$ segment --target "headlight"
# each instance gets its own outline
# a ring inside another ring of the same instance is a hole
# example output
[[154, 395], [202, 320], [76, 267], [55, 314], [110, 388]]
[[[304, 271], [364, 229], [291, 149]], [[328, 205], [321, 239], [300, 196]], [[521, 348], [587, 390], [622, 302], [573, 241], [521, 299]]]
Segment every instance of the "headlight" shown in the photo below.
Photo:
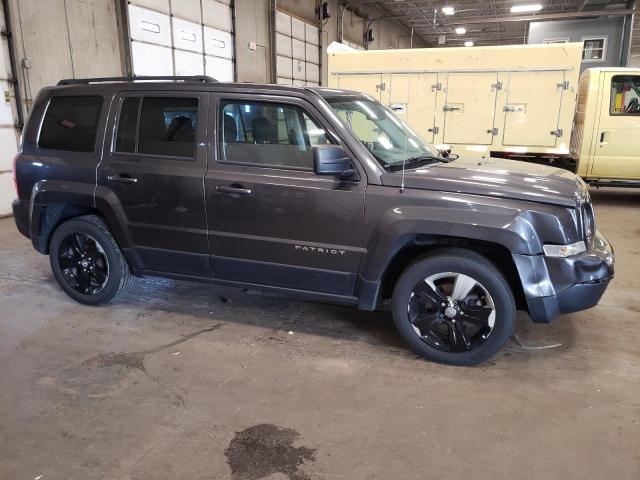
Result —
[[543, 250], [546, 256], [553, 257], [566, 257], [578, 254], [586, 251], [586, 246], [584, 241], [580, 241], [575, 243], [566, 245], [557, 245], [547, 244], [543, 246]]

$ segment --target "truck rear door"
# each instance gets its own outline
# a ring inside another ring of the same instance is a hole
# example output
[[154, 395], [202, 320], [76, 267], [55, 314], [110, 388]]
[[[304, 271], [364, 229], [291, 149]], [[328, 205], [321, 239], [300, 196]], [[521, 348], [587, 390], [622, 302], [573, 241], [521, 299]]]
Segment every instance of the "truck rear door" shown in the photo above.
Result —
[[558, 130], [558, 125], [563, 95], [565, 88], [565, 72], [551, 71], [529, 71], [527, 72], [510, 72], [506, 92], [506, 102], [504, 109], [503, 145], [516, 146], [555, 147], [559, 136], [565, 135], [569, 136], [570, 132], [562, 132]]
[[443, 81], [446, 86], [446, 102], [444, 106], [444, 143], [451, 144], [468, 144], [491, 145], [493, 141], [496, 97], [496, 92], [498, 85], [497, 73], [449, 73]]
[[[365, 93], [380, 101], [382, 100], [382, 93], [387, 90], [387, 85], [383, 78], [382, 74], [342, 74], [338, 75], [338, 88], [347, 90], [351, 90]], [[389, 75], [384, 75], [386, 78]]]
[[602, 178], [640, 180], [640, 71], [633, 74], [617, 72], [603, 72], [600, 87], [601, 94], [599, 120], [596, 124], [597, 128], [594, 148], [592, 150], [591, 167], [588, 173], [588, 178]]
[[407, 122], [423, 138], [429, 142], [434, 142], [434, 134], [438, 132], [435, 123], [435, 113], [437, 96], [439, 92], [438, 75], [434, 73], [415, 73], [413, 74], [390, 74], [390, 82], [388, 104], [398, 117]]

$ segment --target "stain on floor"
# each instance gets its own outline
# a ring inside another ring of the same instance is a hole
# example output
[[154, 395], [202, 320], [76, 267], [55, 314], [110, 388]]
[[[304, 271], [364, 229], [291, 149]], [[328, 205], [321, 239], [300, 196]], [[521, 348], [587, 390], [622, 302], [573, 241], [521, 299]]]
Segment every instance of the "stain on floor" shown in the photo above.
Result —
[[301, 435], [294, 430], [270, 424], [259, 424], [236, 433], [225, 452], [232, 474], [232, 480], [258, 480], [277, 473], [285, 474], [290, 480], [307, 480], [311, 478], [300, 469], [305, 461], [315, 461], [315, 450], [303, 446], [294, 448], [293, 444]]
[[156, 353], [161, 350], [179, 345], [201, 334], [213, 331], [221, 327], [223, 323], [218, 323], [208, 328], [199, 330], [190, 334], [185, 335], [174, 341], [167, 344], [160, 345], [144, 351], [126, 353], [122, 352], [103, 354], [85, 360], [82, 365], [88, 368], [100, 368], [121, 365], [130, 369], [136, 369], [146, 373], [144, 362], [145, 357], [150, 354]]

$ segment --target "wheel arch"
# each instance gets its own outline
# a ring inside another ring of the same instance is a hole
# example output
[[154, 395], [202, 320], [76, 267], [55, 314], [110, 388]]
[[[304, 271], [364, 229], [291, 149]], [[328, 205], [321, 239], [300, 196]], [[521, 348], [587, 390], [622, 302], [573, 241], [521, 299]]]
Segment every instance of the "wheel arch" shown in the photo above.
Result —
[[122, 218], [118, 214], [113, 207], [113, 203], [94, 196], [93, 185], [80, 184], [76, 185], [65, 184], [64, 188], [55, 188], [55, 182], [48, 182], [44, 185], [36, 185], [33, 190], [30, 205], [30, 230], [32, 242], [37, 251], [48, 255], [51, 238], [55, 230], [64, 222], [85, 215], [95, 215], [101, 218], [120, 248], [125, 254], [131, 244], [130, 237], [123, 228]]
[[415, 235], [410, 238], [390, 256], [378, 283], [374, 305], [379, 305], [391, 298], [394, 287], [400, 276], [407, 267], [420, 258], [453, 247], [465, 249], [481, 255], [492, 263], [505, 278], [511, 289], [516, 301], [517, 309], [527, 310], [527, 304], [522, 283], [510, 250], [506, 246], [490, 241], [443, 235]]

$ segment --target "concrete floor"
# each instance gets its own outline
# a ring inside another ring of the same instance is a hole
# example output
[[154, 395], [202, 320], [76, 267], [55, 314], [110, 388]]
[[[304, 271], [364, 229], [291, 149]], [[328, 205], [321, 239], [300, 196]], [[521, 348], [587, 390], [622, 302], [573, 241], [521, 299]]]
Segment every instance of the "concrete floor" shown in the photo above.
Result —
[[416, 478], [533, 479], [640, 479], [640, 191], [593, 191], [600, 229], [609, 237], [617, 252], [617, 275], [598, 308], [564, 317], [551, 326], [532, 325], [521, 315], [517, 334], [531, 345], [563, 344], [547, 350], [527, 350], [512, 342], [491, 362], [476, 368], [447, 367], [419, 360], [402, 345], [387, 314], [359, 312], [350, 308], [285, 300], [166, 280], [139, 280], [134, 290], [113, 307], [91, 308], [75, 304], [54, 284], [47, 258], [36, 253], [15, 230], [12, 219], [0, 220], [0, 479], [310, 479], [412, 479]]

